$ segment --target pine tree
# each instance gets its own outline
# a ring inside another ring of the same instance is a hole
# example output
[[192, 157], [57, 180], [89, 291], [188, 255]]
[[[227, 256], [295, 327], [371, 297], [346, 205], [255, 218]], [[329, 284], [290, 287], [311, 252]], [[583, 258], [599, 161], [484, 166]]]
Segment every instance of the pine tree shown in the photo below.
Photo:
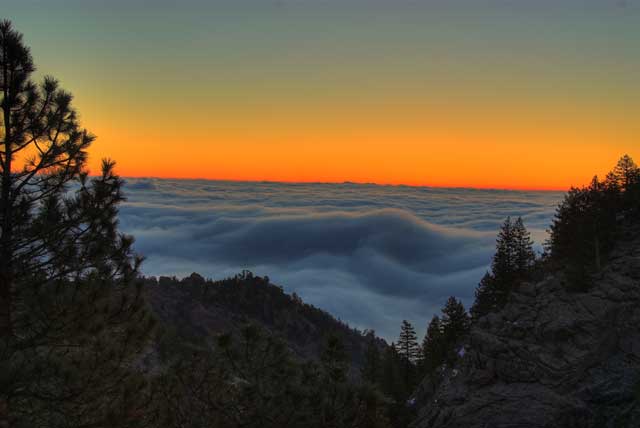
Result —
[[500, 308], [500, 296], [495, 285], [495, 278], [488, 272], [486, 272], [475, 290], [475, 299], [471, 309], [471, 313], [474, 319], [495, 311]]
[[607, 182], [600, 182], [595, 175], [589, 186], [580, 189], [572, 188], [565, 196], [564, 200], [559, 206], [550, 229], [550, 237], [546, 244], [550, 259], [556, 265], [567, 265], [568, 271], [570, 288], [581, 290], [587, 289], [590, 283], [589, 274], [601, 269], [604, 255], [612, 247], [614, 239], [614, 232], [618, 223], [617, 215], [622, 208], [618, 186], [610, 183], [615, 182], [610, 172]]
[[618, 211], [632, 210], [637, 212], [640, 211], [640, 169], [635, 163], [631, 157], [625, 154], [618, 162], [614, 168], [607, 177], [606, 184], [608, 188], [615, 187], [618, 191], [618, 195], [621, 205]]
[[533, 242], [530, 233], [526, 228], [521, 217], [518, 217], [516, 221], [513, 225], [513, 235], [515, 251], [515, 263], [516, 275], [521, 278], [526, 278], [533, 268], [536, 260], [536, 256], [533, 247]]
[[422, 364], [422, 370], [423, 374], [427, 375], [432, 373], [445, 362], [446, 350], [446, 343], [445, 343], [443, 330], [440, 319], [437, 315], [434, 315], [427, 328], [422, 344], [422, 351], [423, 355]]
[[510, 217], [507, 217], [500, 230], [496, 242], [496, 252], [492, 260], [491, 273], [487, 272], [480, 282], [475, 293], [475, 301], [471, 310], [472, 314], [476, 318], [501, 308], [506, 302], [509, 295], [514, 286], [519, 282], [526, 279], [531, 275], [536, 259], [535, 253], [533, 249], [533, 242], [520, 216], [513, 223]]
[[421, 356], [416, 333], [414, 328], [407, 320], [402, 320], [401, 331], [396, 347], [402, 362], [403, 378], [405, 385], [407, 391], [413, 388], [414, 381], [413, 377], [414, 373], [415, 365], [419, 360]]
[[620, 190], [625, 191], [632, 187], [640, 178], [640, 169], [629, 155], [626, 154], [620, 158], [616, 165], [611, 173], [611, 177], [616, 183]]
[[513, 224], [510, 217], [507, 217], [502, 226], [499, 232], [496, 243], [496, 251], [492, 261], [492, 272], [497, 281], [498, 286], [504, 286], [499, 290], [503, 295], [507, 293], [506, 286], [512, 282], [515, 276], [516, 270], [516, 266], [515, 237]]
[[414, 328], [407, 320], [402, 320], [401, 331], [397, 345], [398, 352], [401, 357], [408, 362], [412, 363], [416, 363], [420, 357], [419, 346], [417, 340], [417, 336]]
[[470, 324], [470, 320], [462, 303], [454, 297], [450, 297], [442, 310], [443, 317], [441, 322], [444, 340], [446, 344], [449, 359], [454, 358], [455, 347], [463, 336], [468, 332]]
[[121, 192], [122, 180], [113, 173], [113, 161], [104, 161], [101, 176], [90, 179], [85, 169], [86, 150], [95, 138], [79, 125], [70, 94], [62, 90], [55, 79], [47, 77], [38, 85], [29, 78], [35, 69], [30, 51], [8, 20], [0, 23], [0, 83], [2, 112], [0, 151], [1, 186], [0, 203], [0, 365], [0, 425], [19, 426], [130, 426], [134, 417], [138, 425], [143, 424], [144, 380], [130, 372], [132, 362], [146, 345], [153, 322], [145, 311], [140, 289], [135, 286], [141, 259], [132, 252], [133, 239], [117, 231], [117, 208], [123, 197]]

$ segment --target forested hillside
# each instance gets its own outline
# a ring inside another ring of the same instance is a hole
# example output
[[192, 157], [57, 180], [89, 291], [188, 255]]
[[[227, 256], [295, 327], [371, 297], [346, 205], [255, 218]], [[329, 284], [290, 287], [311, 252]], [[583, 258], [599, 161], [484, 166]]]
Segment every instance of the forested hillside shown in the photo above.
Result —
[[387, 346], [383, 340], [376, 338], [373, 332], [362, 332], [351, 328], [324, 311], [304, 302], [295, 294], [286, 294], [281, 287], [271, 284], [268, 277], [260, 277], [246, 271], [234, 277], [217, 281], [207, 280], [195, 273], [181, 280], [165, 277], [144, 279], [145, 291], [151, 308], [164, 329], [164, 335], [161, 341], [163, 355], [170, 355], [172, 346], [184, 346], [188, 343], [197, 346], [209, 346], [218, 334], [237, 332], [250, 323], [284, 339], [293, 352], [301, 358], [318, 360], [328, 338], [333, 336], [339, 339], [344, 346], [353, 367], [353, 374], [359, 377], [359, 370], [363, 365], [367, 348], [372, 341], [381, 349]]

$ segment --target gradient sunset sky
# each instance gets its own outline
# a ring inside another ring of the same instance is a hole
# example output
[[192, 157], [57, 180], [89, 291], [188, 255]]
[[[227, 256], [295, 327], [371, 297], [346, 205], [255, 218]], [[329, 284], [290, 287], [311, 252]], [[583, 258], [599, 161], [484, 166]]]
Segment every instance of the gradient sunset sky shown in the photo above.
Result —
[[439, 0], [316, 0], [58, 1], [2, 0], [1, 16], [12, 20], [30, 46], [41, 75], [54, 74], [73, 95], [84, 125], [99, 137], [89, 153], [94, 171], [101, 157], [115, 158], [120, 175], [278, 181], [367, 182], [439, 186], [558, 189], [586, 183], [594, 173], [604, 174], [624, 152], [640, 159], [640, 0], [609, 1], [571, 0]]

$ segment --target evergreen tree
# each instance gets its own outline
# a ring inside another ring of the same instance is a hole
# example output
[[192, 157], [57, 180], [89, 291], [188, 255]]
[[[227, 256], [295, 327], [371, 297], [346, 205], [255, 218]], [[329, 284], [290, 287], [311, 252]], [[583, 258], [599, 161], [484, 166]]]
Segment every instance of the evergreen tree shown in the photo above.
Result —
[[455, 353], [457, 345], [462, 337], [468, 332], [470, 324], [470, 320], [462, 303], [453, 297], [450, 297], [442, 310], [443, 317], [441, 322], [444, 342], [446, 347], [447, 352], [446, 356], [450, 363], [456, 358]]
[[514, 279], [516, 271], [516, 261], [515, 232], [511, 218], [507, 217], [500, 229], [496, 243], [496, 251], [492, 261], [492, 272], [497, 281], [498, 286], [500, 286], [498, 292], [502, 294], [501, 298], [504, 299], [507, 293], [507, 287]]
[[488, 272], [486, 272], [475, 290], [475, 299], [471, 309], [472, 318], [477, 318], [500, 309], [500, 295], [495, 284], [495, 278]]
[[417, 340], [417, 336], [414, 328], [407, 320], [403, 320], [401, 327], [401, 331], [397, 345], [398, 353], [402, 359], [410, 363], [415, 363], [419, 360], [420, 356], [419, 346]]
[[572, 188], [565, 196], [564, 200], [559, 206], [550, 229], [550, 237], [546, 244], [549, 259], [555, 266], [566, 266], [569, 278], [569, 287], [583, 291], [590, 285], [589, 273], [600, 270], [603, 262], [603, 257], [613, 245], [615, 231], [618, 221], [618, 214], [622, 208], [619, 189], [614, 174], [610, 172], [606, 182], [600, 182], [596, 176], [592, 180], [589, 186], [580, 189]]
[[414, 328], [408, 321], [403, 320], [400, 334], [397, 345], [397, 350], [402, 362], [403, 379], [405, 384], [405, 390], [410, 392], [414, 385], [415, 364], [419, 362], [421, 355], [416, 333]]
[[422, 363], [422, 372], [427, 375], [432, 373], [440, 366], [444, 363], [446, 354], [446, 345], [442, 326], [439, 316], [434, 315], [428, 326], [423, 340], [422, 347], [423, 356]]
[[496, 243], [496, 252], [492, 260], [491, 273], [486, 273], [476, 289], [474, 302], [471, 312], [475, 318], [499, 309], [505, 304], [510, 293], [514, 286], [521, 281], [525, 280], [531, 275], [536, 259], [532, 240], [520, 216], [514, 222], [508, 216], [500, 229]]
[[607, 177], [606, 184], [609, 188], [613, 187], [617, 188], [621, 206], [618, 211], [634, 210], [636, 214], [640, 209], [640, 169], [629, 155], [624, 155]]
[[613, 180], [621, 191], [625, 191], [631, 188], [635, 184], [637, 183], [640, 178], [640, 169], [629, 155], [626, 154], [622, 157], [621, 157], [612, 171], [609, 179]]
[[31, 76], [35, 69], [30, 51], [8, 20], [0, 22], [0, 83], [2, 115], [0, 137], [0, 352], [0, 425], [19, 426], [129, 426], [135, 418], [137, 426], [144, 423], [144, 380], [133, 374], [129, 368], [146, 344], [153, 323], [145, 311], [139, 288], [134, 286], [141, 260], [132, 251], [133, 239], [117, 231], [117, 206], [124, 199], [121, 192], [122, 180], [113, 172], [114, 162], [104, 161], [101, 175], [90, 180], [85, 170], [86, 152], [94, 137], [79, 125], [70, 94], [62, 90], [55, 79], [46, 76], [40, 84], [33, 83]]
[[515, 248], [515, 265], [516, 275], [521, 278], [526, 278], [530, 273], [535, 265], [536, 257], [533, 247], [533, 242], [529, 231], [527, 230], [521, 217], [518, 217], [513, 226], [513, 244]]

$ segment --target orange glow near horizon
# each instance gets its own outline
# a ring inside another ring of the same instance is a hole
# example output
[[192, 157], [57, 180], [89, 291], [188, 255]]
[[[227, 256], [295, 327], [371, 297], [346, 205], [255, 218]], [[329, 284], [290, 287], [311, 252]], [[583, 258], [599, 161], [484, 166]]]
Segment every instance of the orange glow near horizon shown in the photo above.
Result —
[[640, 162], [640, 124], [636, 112], [640, 110], [638, 35], [640, 8], [604, 2], [422, 2], [301, 1], [165, 2], [150, 7], [144, 2], [116, 1], [119, 6], [98, 2], [62, 7], [58, 14], [34, 3], [13, 1], [10, 15], [32, 49], [39, 75], [52, 74], [72, 93], [83, 125], [98, 137], [90, 150], [90, 169], [96, 172], [103, 157], [115, 159], [119, 175], [254, 181], [317, 182], [363, 182], [450, 187], [563, 190], [587, 184], [595, 173], [603, 177], [625, 152]]
[[[460, 121], [466, 126], [456, 125], [442, 113], [429, 123], [410, 118], [378, 120], [351, 117], [351, 121], [336, 118], [321, 129], [310, 123], [300, 123], [297, 129], [275, 120], [267, 125], [257, 117], [247, 121], [253, 126], [204, 129], [191, 128], [194, 135], [181, 135], [168, 127], [163, 129], [147, 129], [143, 126], [116, 127], [103, 122], [85, 124], [99, 137], [90, 150], [90, 170], [97, 171], [103, 156], [116, 160], [118, 174], [130, 177], [197, 178], [221, 180], [298, 182], [353, 182], [400, 185], [541, 190], [562, 190], [587, 184], [594, 173], [603, 177], [624, 153], [634, 156], [633, 135], [621, 135], [613, 122], [607, 130], [602, 121], [596, 126], [579, 125], [578, 121], [563, 126], [538, 119], [532, 122], [543, 123], [539, 128], [527, 122], [526, 117], [503, 124], [486, 116], [482, 118], [472, 116]], [[602, 143], [611, 138], [616, 138], [616, 144]]]

